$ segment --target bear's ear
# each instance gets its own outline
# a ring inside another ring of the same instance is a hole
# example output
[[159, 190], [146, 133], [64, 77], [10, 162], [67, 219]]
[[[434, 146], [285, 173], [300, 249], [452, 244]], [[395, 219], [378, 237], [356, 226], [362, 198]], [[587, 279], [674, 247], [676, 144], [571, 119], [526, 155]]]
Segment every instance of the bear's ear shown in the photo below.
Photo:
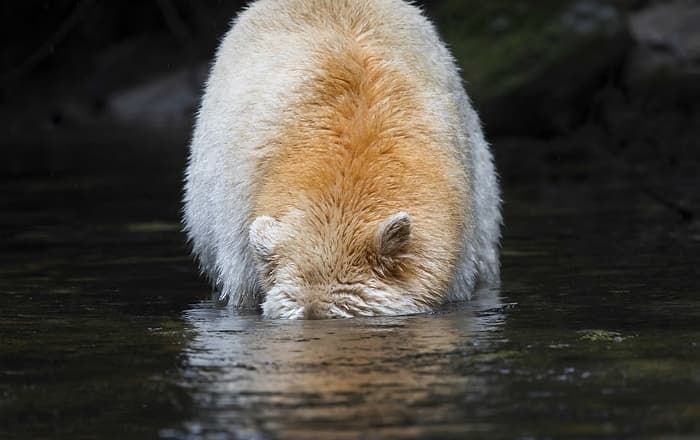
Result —
[[272, 259], [274, 252], [274, 247], [279, 238], [281, 230], [281, 223], [273, 218], [268, 216], [260, 216], [255, 219], [250, 226], [249, 231], [249, 241], [256, 257], [262, 262], [269, 263]]
[[398, 212], [380, 223], [377, 232], [376, 241], [377, 239], [377, 249], [381, 257], [395, 257], [403, 251], [410, 241], [411, 233], [411, 219], [408, 213], [404, 212]]

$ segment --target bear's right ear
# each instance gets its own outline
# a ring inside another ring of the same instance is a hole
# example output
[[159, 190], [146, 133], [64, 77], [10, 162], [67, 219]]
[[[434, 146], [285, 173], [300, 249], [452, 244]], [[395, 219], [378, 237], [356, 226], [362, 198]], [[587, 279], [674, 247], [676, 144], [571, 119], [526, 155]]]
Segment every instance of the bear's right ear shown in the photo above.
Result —
[[274, 254], [274, 246], [278, 240], [282, 226], [280, 222], [269, 216], [260, 216], [255, 219], [250, 226], [249, 231], [249, 241], [257, 258], [263, 262], [270, 263]]
[[376, 236], [377, 248], [381, 257], [391, 258], [397, 256], [406, 248], [410, 241], [411, 237], [411, 218], [407, 212], [398, 212], [385, 220], [379, 225]]

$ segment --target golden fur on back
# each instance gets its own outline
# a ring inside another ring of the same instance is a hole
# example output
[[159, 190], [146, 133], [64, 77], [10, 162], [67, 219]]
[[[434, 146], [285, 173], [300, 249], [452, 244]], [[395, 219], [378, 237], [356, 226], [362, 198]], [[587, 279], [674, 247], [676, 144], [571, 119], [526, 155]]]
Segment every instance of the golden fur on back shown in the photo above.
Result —
[[349, 28], [335, 28], [339, 38], [317, 50], [320, 68], [299, 94], [302, 98], [292, 105], [279, 136], [272, 146], [272, 154], [259, 162], [254, 201], [254, 215], [281, 218], [295, 210], [302, 210], [308, 218], [298, 225], [302, 241], [293, 241], [287, 251], [279, 248], [278, 253], [291, 252], [308, 261], [304, 265], [319, 270], [306, 276], [342, 279], [362, 265], [371, 266], [376, 255], [372, 245], [377, 224], [396, 212], [405, 211], [411, 215], [415, 232], [407, 253], [415, 256], [403, 264], [400, 272], [385, 273], [385, 277], [416, 278], [424, 281], [422, 303], [432, 306], [441, 301], [440, 293], [447, 289], [457, 257], [460, 233], [466, 220], [463, 215], [468, 184], [465, 172], [456, 166], [458, 161], [436, 143], [424, 110], [413, 92], [417, 86], [405, 73], [394, 69], [385, 62], [381, 49], [362, 28], [357, 19]]

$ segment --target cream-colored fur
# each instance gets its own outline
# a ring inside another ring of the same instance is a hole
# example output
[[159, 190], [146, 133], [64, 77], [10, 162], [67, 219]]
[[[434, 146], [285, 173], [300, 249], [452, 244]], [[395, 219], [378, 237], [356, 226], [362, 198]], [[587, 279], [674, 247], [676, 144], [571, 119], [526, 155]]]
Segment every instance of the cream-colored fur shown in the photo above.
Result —
[[454, 60], [420, 10], [401, 0], [258, 0], [242, 12], [223, 41], [209, 79], [193, 137], [185, 187], [185, 227], [202, 268], [221, 295], [240, 308], [261, 305], [265, 316], [291, 318], [348, 317], [425, 312], [447, 301], [468, 299], [478, 283], [497, 284], [499, 275], [498, 246], [501, 219], [499, 192], [492, 159], [477, 117], [462, 86]]

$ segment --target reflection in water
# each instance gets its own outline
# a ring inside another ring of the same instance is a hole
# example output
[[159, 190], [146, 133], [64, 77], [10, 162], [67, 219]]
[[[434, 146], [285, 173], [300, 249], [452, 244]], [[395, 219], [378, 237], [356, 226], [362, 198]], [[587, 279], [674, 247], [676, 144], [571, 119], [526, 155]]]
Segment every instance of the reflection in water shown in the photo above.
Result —
[[445, 401], [446, 396], [476, 397], [486, 392], [484, 380], [459, 369], [473, 354], [487, 352], [496, 340], [503, 320], [498, 292], [482, 292], [478, 301], [433, 315], [342, 320], [308, 321], [263, 320], [258, 315], [239, 315], [227, 308], [204, 303], [185, 312], [184, 317], [195, 333], [185, 352], [184, 386], [191, 387], [198, 408], [197, 421], [186, 426], [190, 434], [230, 433], [247, 436], [282, 431], [287, 436], [305, 437], [312, 429], [315, 436], [323, 432], [353, 435], [390, 425], [406, 427], [393, 434], [415, 435], [429, 428], [431, 420], [439, 416], [443, 423], [452, 412], [456, 421], [460, 418], [458, 402]]

